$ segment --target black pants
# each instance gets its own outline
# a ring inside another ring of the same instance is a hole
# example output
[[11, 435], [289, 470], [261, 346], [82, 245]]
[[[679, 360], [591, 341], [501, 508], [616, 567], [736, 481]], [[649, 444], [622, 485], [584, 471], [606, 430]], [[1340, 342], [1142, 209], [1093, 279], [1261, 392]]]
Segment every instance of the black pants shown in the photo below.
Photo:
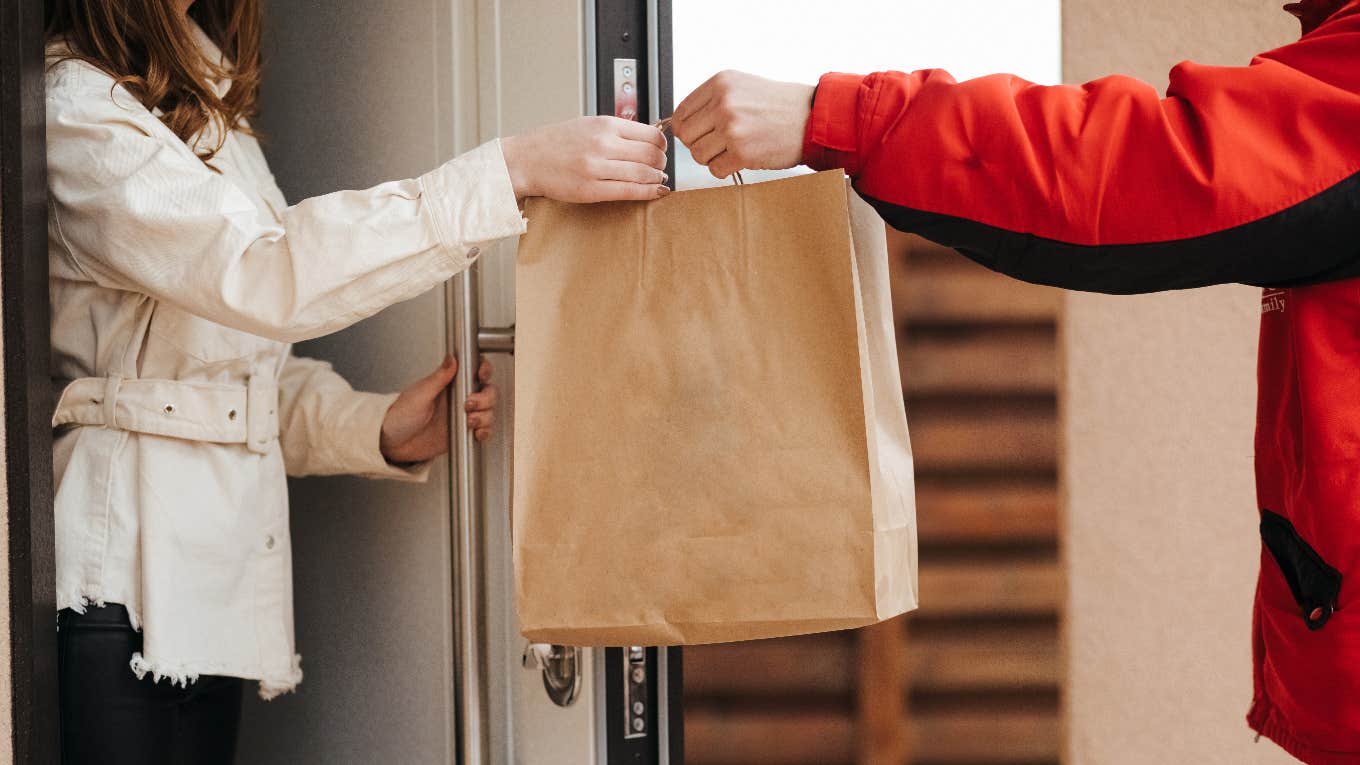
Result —
[[142, 649], [142, 635], [131, 628], [126, 609], [119, 605], [88, 608], [84, 615], [65, 609], [59, 613], [58, 655], [62, 757], [63, 765], [230, 765], [234, 759], [241, 709], [242, 679], [204, 675], [186, 688], [175, 686], [165, 679], [156, 684], [150, 674], [139, 681], [129, 668], [131, 654]]

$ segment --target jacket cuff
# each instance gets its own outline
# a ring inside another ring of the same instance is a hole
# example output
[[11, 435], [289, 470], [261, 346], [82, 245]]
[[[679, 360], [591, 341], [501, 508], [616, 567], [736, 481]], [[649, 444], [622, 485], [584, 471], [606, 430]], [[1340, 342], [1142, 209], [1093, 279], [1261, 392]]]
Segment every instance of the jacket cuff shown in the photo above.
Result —
[[379, 394], [363, 392], [353, 392], [347, 405], [336, 406], [334, 415], [337, 419], [331, 428], [330, 449], [337, 464], [347, 472], [357, 474], [367, 478], [422, 482], [428, 478], [431, 462], [397, 465], [387, 462], [380, 449], [381, 427], [387, 412], [399, 394]]
[[862, 90], [865, 86], [865, 78], [855, 74], [828, 73], [821, 77], [815, 93], [813, 106], [805, 132], [803, 151], [805, 164], [817, 170], [842, 168], [853, 177], [858, 169], [859, 101]]
[[499, 240], [522, 235], [526, 229], [526, 222], [521, 213], [499, 140], [492, 140], [449, 161], [417, 179], [428, 203], [425, 207], [440, 243], [450, 259], [450, 267], [456, 271], [464, 269], [489, 245]]

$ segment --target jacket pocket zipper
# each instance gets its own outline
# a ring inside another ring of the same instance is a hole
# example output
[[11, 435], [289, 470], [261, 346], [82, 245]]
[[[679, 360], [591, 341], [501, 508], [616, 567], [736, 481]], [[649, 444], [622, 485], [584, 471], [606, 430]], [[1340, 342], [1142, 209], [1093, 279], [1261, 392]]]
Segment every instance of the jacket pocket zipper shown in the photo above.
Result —
[[1305, 623], [1310, 630], [1319, 630], [1328, 622], [1337, 608], [1342, 576], [1338, 570], [1326, 563], [1313, 547], [1302, 538], [1288, 519], [1267, 509], [1262, 509], [1260, 529], [1263, 542], [1278, 565], [1300, 609]]

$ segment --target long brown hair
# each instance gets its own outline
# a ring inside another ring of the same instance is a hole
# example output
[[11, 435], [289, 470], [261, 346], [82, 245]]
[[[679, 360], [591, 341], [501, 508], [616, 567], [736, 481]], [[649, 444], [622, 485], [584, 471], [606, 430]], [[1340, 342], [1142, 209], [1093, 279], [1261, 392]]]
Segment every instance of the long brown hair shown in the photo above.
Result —
[[[45, 0], [46, 39], [65, 40], [71, 52], [66, 57], [88, 62], [112, 76], [148, 109], [161, 108], [161, 120], [186, 144], [213, 122], [221, 129], [215, 146], [197, 148], [205, 164], [215, 155], [230, 130], [241, 129], [256, 110], [260, 70], [260, 38], [261, 10], [259, 0], [197, 0], [186, 15], [180, 11], [180, 0]], [[223, 61], [211, 61], [196, 42], [190, 17], [222, 51]], [[213, 80], [231, 81], [231, 88], [220, 98], [209, 83]]]

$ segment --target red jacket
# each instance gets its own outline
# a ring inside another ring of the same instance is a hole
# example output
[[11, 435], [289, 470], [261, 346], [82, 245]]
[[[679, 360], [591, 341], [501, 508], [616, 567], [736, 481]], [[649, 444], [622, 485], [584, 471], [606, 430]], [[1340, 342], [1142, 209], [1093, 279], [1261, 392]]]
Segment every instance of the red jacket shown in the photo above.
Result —
[[1360, 762], [1360, 278], [1360, 243], [1360, 0], [1352, 0], [1301, 41], [1261, 55], [1245, 67], [1215, 67], [1184, 63], [1172, 70], [1166, 99], [1144, 82], [1115, 76], [1079, 86], [1041, 87], [1007, 75], [958, 83], [941, 71], [824, 76], [820, 81], [806, 135], [805, 160], [816, 168], [844, 167], [889, 224], [954, 248], [989, 267], [1027, 281], [1089, 291], [1133, 293], [1237, 282], [1263, 286], [1256, 462], [1263, 548], [1254, 619], [1255, 699], [1248, 718], [1251, 726], [1306, 762], [1324, 765]]

